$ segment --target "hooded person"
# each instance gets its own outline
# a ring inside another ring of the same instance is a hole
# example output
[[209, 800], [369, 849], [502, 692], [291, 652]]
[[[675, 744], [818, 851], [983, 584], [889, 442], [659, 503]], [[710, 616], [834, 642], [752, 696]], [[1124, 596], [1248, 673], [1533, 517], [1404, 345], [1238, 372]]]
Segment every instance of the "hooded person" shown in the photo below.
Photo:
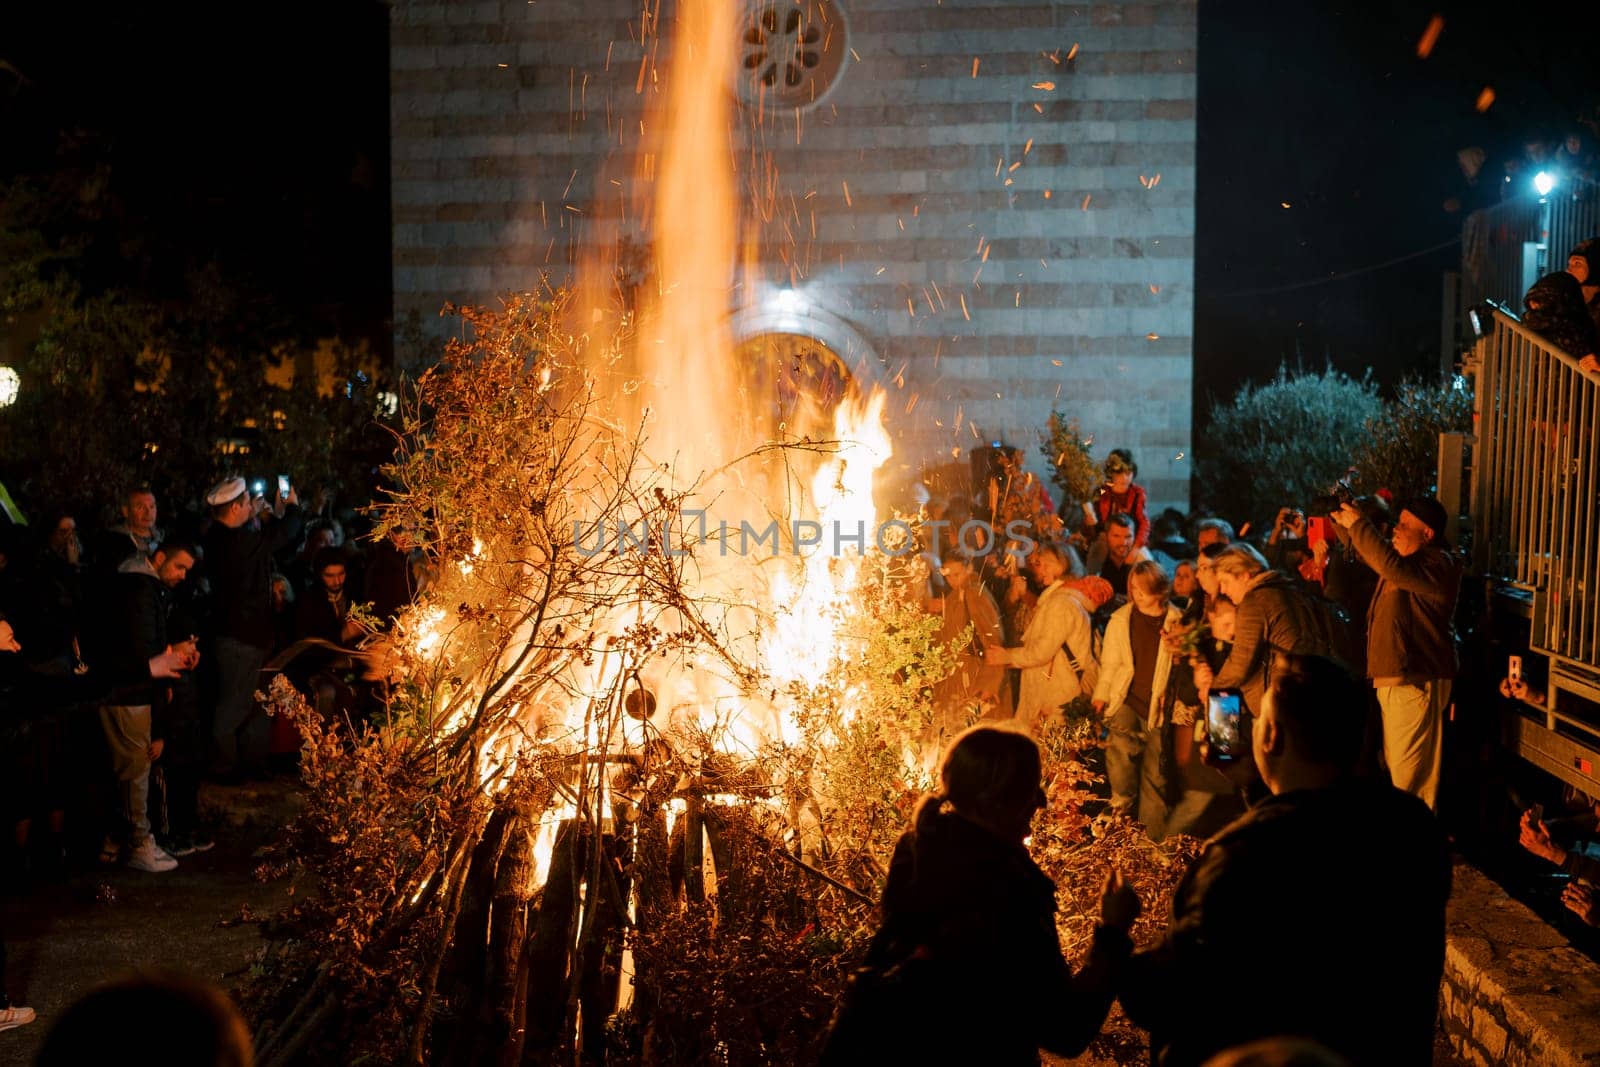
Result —
[[1526, 310], [1522, 320], [1524, 325], [1573, 358], [1581, 360], [1596, 355], [1597, 345], [1596, 327], [1585, 304], [1581, 285], [1574, 275], [1565, 271], [1558, 271], [1541, 277], [1525, 294], [1524, 303]]
[[1569, 253], [1567, 271], [1579, 284], [1585, 307], [1598, 336], [1600, 336], [1600, 242], [1589, 240], [1580, 244]]

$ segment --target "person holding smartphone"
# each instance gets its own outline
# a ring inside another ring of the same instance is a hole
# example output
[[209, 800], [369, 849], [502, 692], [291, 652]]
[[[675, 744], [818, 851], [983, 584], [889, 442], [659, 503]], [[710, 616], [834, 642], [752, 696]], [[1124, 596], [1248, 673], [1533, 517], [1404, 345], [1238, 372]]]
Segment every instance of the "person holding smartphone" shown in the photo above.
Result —
[[1445, 915], [1452, 874], [1447, 840], [1428, 806], [1385, 781], [1355, 776], [1365, 729], [1365, 693], [1342, 666], [1327, 658], [1287, 655], [1275, 668], [1252, 731], [1250, 754], [1270, 795], [1211, 839], [1175, 892], [1171, 921], [1161, 941], [1130, 958], [1118, 993], [1128, 1018], [1151, 1034], [1151, 1062], [1173, 1067], [1198, 1067], [1220, 1051], [1284, 1033], [1316, 1041], [1356, 1064], [1417, 1067], [1431, 1066], [1445, 945]]

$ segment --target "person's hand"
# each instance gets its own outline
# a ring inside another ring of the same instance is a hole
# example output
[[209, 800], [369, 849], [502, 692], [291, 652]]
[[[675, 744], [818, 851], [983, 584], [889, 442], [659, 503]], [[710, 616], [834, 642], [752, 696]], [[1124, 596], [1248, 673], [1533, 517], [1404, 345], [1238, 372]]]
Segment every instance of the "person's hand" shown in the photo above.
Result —
[[1286, 523], [1286, 528], [1294, 537], [1303, 539], [1306, 527], [1306, 520], [1304, 515], [1297, 510], [1291, 510]]
[[1106, 926], [1127, 933], [1142, 910], [1138, 895], [1125, 881], [1119, 869], [1113, 869], [1108, 872], [1100, 903], [1100, 922]]
[[1006, 650], [1002, 646], [986, 645], [984, 652], [984, 661], [986, 666], [993, 667], [1007, 666]]
[[287, 505], [297, 505], [300, 501], [296, 490], [291, 483], [286, 494], [280, 496], [280, 503]]
[[1338, 511], [1332, 514], [1333, 521], [1345, 529], [1351, 528], [1361, 517], [1361, 512], [1351, 503], [1342, 503]]
[[1318, 540], [1312, 544], [1311, 548], [1314, 562], [1320, 568], [1326, 565], [1326, 562], [1329, 555], [1329, 542], [1325, 540]]
[[1567, 858], [1567, 852], [1554, 842], [1544, 822], [1534, 818], [1534, 813], [1531, 809], [1524, 812], [1520, 821], [1519, 844], [1529, 852], [1557, 865], [1563, 865]]
[[930, 614], [942, 614], [945, 607], [945, 597], [931, 597], [926, 602], [926, 611]]
[[180, 677], [180, 672], [187, 669], [188, 655], [169, 645], [163, 652], [149, 659], [148, 664], [151, 678], [155, 679]]
[[8, 621], [0, 618], [0, 652], [7, 652], [16, 653], [21, 651], [21, 647], [15, 638], [12, 626]]
[[1600, 901], [1593, 886], [1583, 882], [1571, 882], [1563, 890], [1562, 901], [1565, 906], [1579, 916], [1582, 921], [1591, 926], [1600, 926]]
[[1586, 372], [1593, 374], [1600, 374], [1600, 361], [1595, 354], [1587, 354], [1579, 360], [1579, 367]]
[[1103, 716], [1107, 707], [1107, 700], [1096, 699], [1091, 702], [1095, 713]]
[[148, 746], [148, 757], [152, 763], [159, 760], [164, 750], [164, 739], [153, 739]]
[[182, 665], [181, 669], [188, 670], [195, 668], [199, 664], [200, 656], [195, 637], [192, 636], [172, 646], [172, 651], [180, 657]]
[[344, 622], [341, 632], [341, 643], [348, 644], [358, 639], [365, 631], [361, 623], [353, 619], [348, 619]]

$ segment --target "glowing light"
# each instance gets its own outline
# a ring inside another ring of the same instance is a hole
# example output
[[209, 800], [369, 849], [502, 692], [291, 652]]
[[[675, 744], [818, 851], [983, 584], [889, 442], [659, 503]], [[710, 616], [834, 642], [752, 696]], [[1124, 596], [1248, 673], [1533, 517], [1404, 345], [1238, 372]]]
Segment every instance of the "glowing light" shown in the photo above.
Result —
[[375, 398], [377, 411], [384, 417], [392, 417], [398, 412], [399, 400], [398, 395], [391, 391], [378, 392]]
[[0, 366], [0, 408], [8, 407], [17, 401], [20, 390], [20, 376], [16, 370], [9, 366]]
[[1533, 177], [1533, 184], [1535, 189], [1541, 197], [1547, 196], [1557, 183], [1556, 177], [1551, 173], [1544, 171], [1540, 171]]

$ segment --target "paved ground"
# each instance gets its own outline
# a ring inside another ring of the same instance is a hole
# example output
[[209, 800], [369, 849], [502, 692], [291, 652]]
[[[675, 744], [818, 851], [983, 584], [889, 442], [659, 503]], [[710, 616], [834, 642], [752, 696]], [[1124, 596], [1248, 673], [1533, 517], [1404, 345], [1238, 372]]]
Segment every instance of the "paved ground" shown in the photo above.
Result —
[[262, 943], [256, 919], [268, 917], [283, 907], [290, 887], [287, 879], [263, 885], [253, 879], [251, 853], [270, 835], [270, 827], [293, 804], [289, 785], [282, 782], [228, 789], [206, 788], [201, 801], [217, 822], [217, 849], [182, 859], [176, 871], [153, 875], [121, 868], [76, 872], [62, 885], [35, 886], [30, 894], [0, 900], [9, 957], [7, 980], [15, 1002], [35, 1007], [40, 1018], [32, 1025], [0, 1033], [0, 1067], [20, 1067], [29, 1064], [53, 1019], [73, 1000], [100, 983], [139, 968], [154, 968], [190, 974], [230, 989], [240, 983]]

